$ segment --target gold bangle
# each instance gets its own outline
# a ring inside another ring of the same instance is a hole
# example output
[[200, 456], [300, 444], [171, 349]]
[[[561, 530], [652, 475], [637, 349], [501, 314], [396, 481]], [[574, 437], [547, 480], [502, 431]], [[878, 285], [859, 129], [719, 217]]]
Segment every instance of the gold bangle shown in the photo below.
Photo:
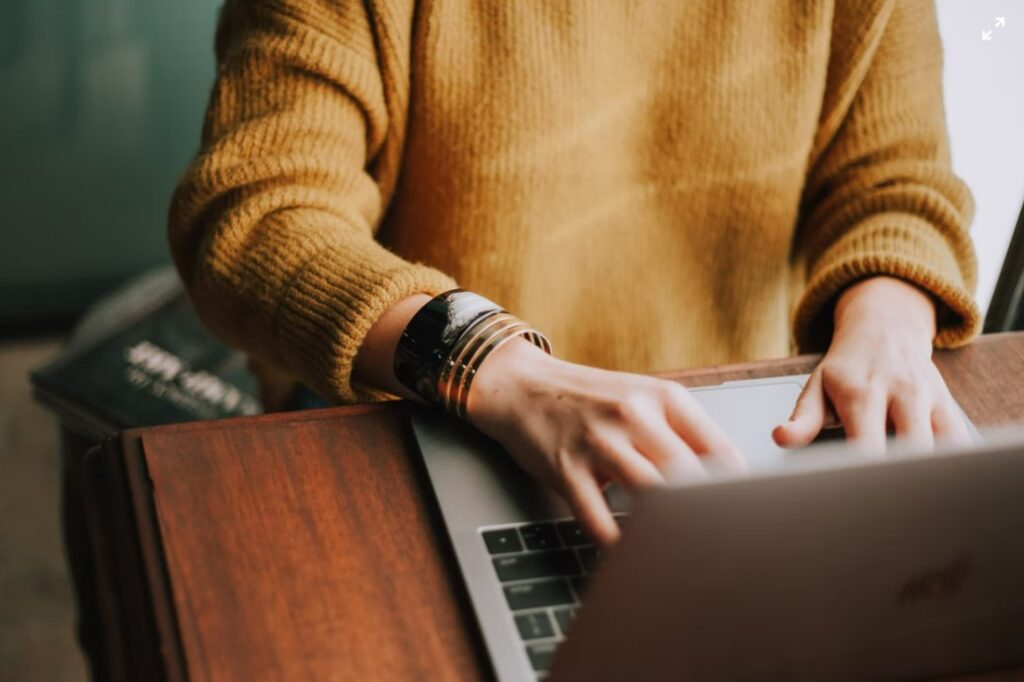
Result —
[[456, 388], [461, 382], [468, 366], [467, 359], [473, 357], [481, 345], [494, 335], [514, 325], [521, 324], [515, 317], [507, 313], [499, 313], [489, 318], [485, 321], [467, 330], [454, 346], [439, 378], [438, 393], [443, 408], [451, 412], [454, 405], [453, 394]]
[[454, 384], [456, 391], [454, 402], [455, 415], [465, 420], [468, 396], [469, 390], [476, 373], [486, 357], [502, 344], [518, 336], [528, 333], [529, 329], [524, 323], [517, 321], [488, 336], [477, 349], [474, 354], [467, 363], [459, 381]]
[[479, 320], [466, 330], [456, 342], [445, 360], [436, 385], [436, 393], [440, 406], [457, 417], [465, 419], [469, 391], [476, 374], [486, 357], [503, 344], [518, 336], [522, 336], [546, 353], [551, 354], [551, 344], [545, 336], [509, 313], [502, 311]]

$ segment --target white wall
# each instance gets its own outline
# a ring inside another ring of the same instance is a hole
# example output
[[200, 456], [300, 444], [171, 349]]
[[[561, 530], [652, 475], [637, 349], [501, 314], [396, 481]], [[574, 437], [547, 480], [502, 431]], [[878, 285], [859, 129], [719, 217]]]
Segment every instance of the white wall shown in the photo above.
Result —
[[[975, 196], [976, 214], [972, 229], [979, 260], [979, 283], [977, 297], [983, 310], [987, 308], [1024, 198], [1024, 0], [937, 0], [939, 27], [945, 50], [945, 100], [951, 138], [954, 169], [969, 185]], [[996, 17], [1005, 17], [1005, 27], [996, 27]], [[990, 40], [983, 40], [981, 32], [991, 30]]]

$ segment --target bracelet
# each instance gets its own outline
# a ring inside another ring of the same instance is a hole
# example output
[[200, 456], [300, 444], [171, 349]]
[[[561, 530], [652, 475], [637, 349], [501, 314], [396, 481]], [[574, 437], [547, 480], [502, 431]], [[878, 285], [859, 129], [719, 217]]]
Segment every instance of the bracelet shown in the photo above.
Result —
[[551, 354], [551, 347], [547, 338], [514, 316], [502, 311], [502, 313], [469, 328], [449, 358], [447, 366], [443, 371], [438, 384], [438, 392], [441, 397], [441, 406], [460, 419], [465, 419], [467, 415], [467, 402], [472, 382], [485, 359], [502, 345], [518, 336], [522, 336], [547, 353]]
[[477, 370], [487, 356], [501, 344], [517, 336], [529, 332], [529, 328], [522, 322], [510, 314], [500, 313], [467, 330], [460, 342], [453, 350], [439, 378], [438, 387], [441, 407], [461, 418], [465, 418], [465, 402], [473, 379]]
[[472, 383], [483, 361], [500, 346], [520, 335], [550, 355], [551, 344], [545, 336], [487, 299], [467, 291], [456, 289], [435, 297], [414, 316], [400, 338], [395, 357], [395, 374], [400, 382], [426, 401], [438, 405], [463, 420], [466, 416], [466, 404]]
[[454, 289], [434, 297], [413, 316], [400, 338], [394, 358], [394, 373], [399, 382], [430, 403], [437, 403], [437, 379], [452, 347], [465, 330], [475, 322], [486, 316], [502, 312], [500, 307], [481, 296], [461, 289]]

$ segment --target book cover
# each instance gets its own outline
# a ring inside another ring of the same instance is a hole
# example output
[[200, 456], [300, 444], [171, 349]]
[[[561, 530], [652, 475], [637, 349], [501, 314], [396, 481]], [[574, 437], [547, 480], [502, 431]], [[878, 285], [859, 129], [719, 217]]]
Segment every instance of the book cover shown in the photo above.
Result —
[[31, 376], [37, 399], [54, 409], [63, 422], [75, 431], [98, 440], [125, 428], [257, 414], [261, 412], [256, 379], [247, 368], [245, 356], [217, 340], [201, 323], [173, 271], [161, 270], [134, 283], [101, 303], [84, 318], [59, 358], [34, 372]]

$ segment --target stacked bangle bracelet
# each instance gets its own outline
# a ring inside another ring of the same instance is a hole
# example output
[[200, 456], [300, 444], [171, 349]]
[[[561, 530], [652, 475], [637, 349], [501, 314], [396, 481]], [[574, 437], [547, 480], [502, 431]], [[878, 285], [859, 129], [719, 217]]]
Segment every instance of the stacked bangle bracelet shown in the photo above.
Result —
[[471, 385], [483, 361], [500, 346], [520, 335], [549, 354], [552, 348], [546, 337], [486, 298], [465, 290], [457, 289], [438, 295], [417, 312], [401, 336], [396, 352], [394, 370], [399, 381], [428, 402], [438, 405], [458, 417], [465, 419], [467, 401]]

